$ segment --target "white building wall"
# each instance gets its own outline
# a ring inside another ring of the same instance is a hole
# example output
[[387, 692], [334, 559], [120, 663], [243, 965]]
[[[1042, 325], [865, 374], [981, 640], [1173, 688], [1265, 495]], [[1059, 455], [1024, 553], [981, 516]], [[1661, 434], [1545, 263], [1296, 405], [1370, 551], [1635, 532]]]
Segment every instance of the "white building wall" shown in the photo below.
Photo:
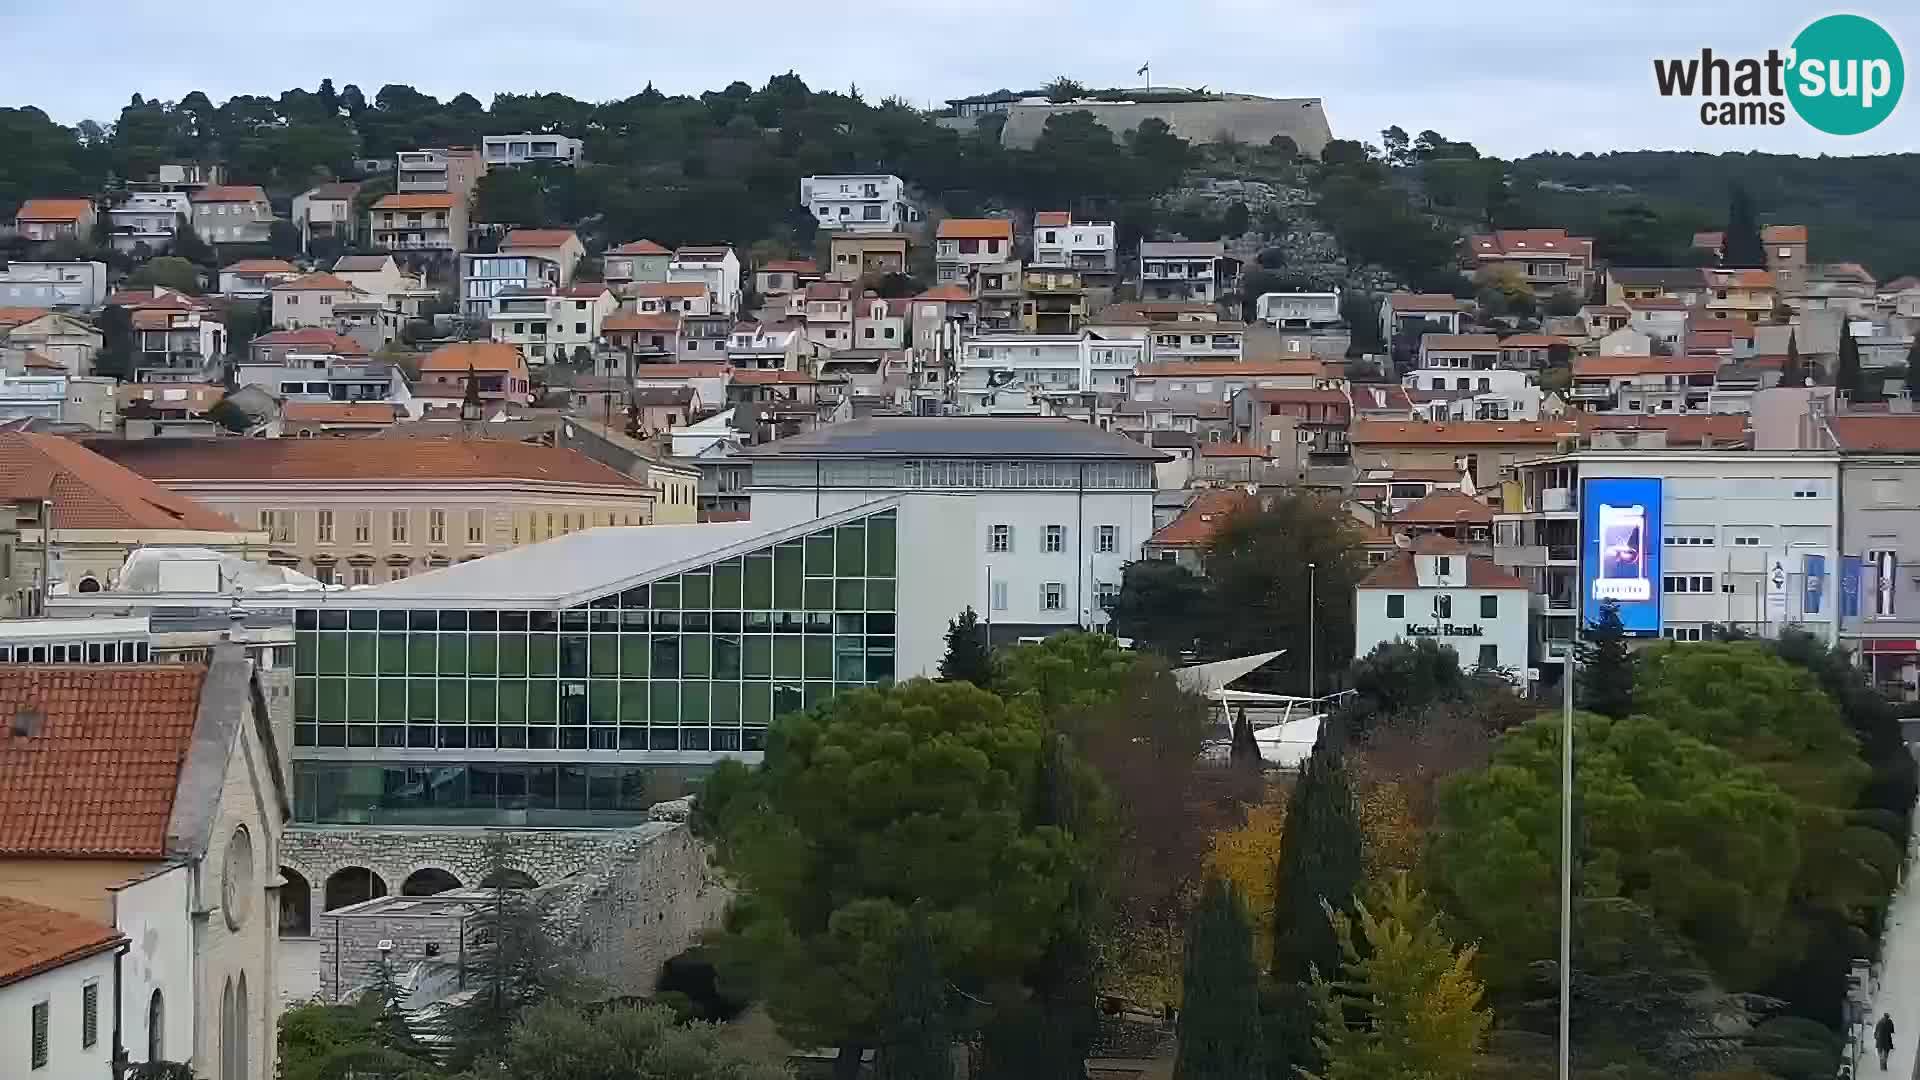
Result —
[[121, 1012], [123, 1036], [129, 1059], [136, 1063], [148, 1061], [150, 1003], [155, 990], [161, 994], [161, 1060], [182, 1060], [192, 1053], [194, 1039], [193, 962], [194, 921], [191, 908], [191, 870], [184, 865], [174, 866], [119, 888], [112, 897], [116, 926], [130, 941], [121, 969], [122, 989]]
[[[111, 1076], [112, 1052], [113, 950], [0, 987], [0, 1053], [5, 1053], [0, 1075], [64, 1080], [75, 1078]], [[41, 1001], [48, 1005], [48, 1062], [45, 1068], [29, 1070], [32, 1008]], [[97, 1038], [91, 1047], [82, 1047], [82, 988], [91, 981], [98, 984]]]
[[[1420, 635], [1454, 649], [1463, 668], [1476, 667], [1481, 645], [1496, 646], [1499, 667], [1522, 672], [1529, 665], [1528, 594], [1525, 589], [1477, 589], [1460, 588], [1355, 589], [1355, 656], [1363, 655], [1381, 643], [1419, 640], [1407, 632], [1407, 626], [1429, 627], [1450, 622], [1455, 626], [1479, 626], [1482, 632], [1477, 636]], [[1440, 596], [1451, 596], [1453, 617], [1444, 620], [1434, 617], [1434, 600]], [[1498, 617], [1489, 620], [1480, 616], [1482, 599], [1485, 595], [1497, 595]], [[1387, 596], [1403, 596], [1403, 617], [1395, 619], [1387, 616]]]

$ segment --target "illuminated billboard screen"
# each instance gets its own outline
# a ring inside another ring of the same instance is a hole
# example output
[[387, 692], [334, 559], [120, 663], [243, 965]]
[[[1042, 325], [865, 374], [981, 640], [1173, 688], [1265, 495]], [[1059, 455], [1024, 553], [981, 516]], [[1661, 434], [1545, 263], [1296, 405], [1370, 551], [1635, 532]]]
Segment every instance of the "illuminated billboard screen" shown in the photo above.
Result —
[[1598, 620], [1603, 600], [1615, 600], [1626, 633], [1657, 636], [1660, 631], [1661, 570], [1661, 507], [1662, 481], [1658, 478], [1591, 478], [1584, 480], [1581, 505], [1583, 542], [1581, 568], [1583, 622], [1590, 624]]

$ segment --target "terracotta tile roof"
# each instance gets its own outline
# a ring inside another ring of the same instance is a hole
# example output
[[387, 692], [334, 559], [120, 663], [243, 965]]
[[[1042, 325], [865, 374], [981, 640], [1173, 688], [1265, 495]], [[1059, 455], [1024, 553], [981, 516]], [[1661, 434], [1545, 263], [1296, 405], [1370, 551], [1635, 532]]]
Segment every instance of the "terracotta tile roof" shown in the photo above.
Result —
[[650, 380], [676, 380], [726, 378], [730, 372], [739, 373], [723, 364], [675, 363], [644, 363], [635, 366], [634, 377], [635, 381]]
[[38, 198], [24, 201], [16, 214], [16, 220], [27, 221], [76, 222], [93, 209], [91, 201], [85, 198]]
[[292, 273], [297, 269], [293, 264], [284, 260], [268, 258], [244, 259], [221, 268], [221, 273]]
[[1619, 377], [1647, 374], [1688, 375], [1710, 375], [1717, 372], [1721, 361], [1715, 356], [1659, 356], [1608, 355], [1577, 358], [1572, 363], [1573, 378]]
[[625, 331], [659, 332], [666, 333], [680, 331], [680, 315], [665, 313], [643, 313], [627, 311], [619, 311], [605, 317], [601, 325], [602, 333]]
[[1227, 443], [1206, 443], [1199, 447], [1199, 456], [1213, 458], [1247, 458], [1264, 459], [1270, 456], [1265, 447], [1237, 442]]
[[414, 193], [400, 194], [396, 193], [383, 196], [372, 204], [371, 209], [384, 210], [401, 210], [452, 209], [454, 202], [454, 195], [446, 193]]
[[1490, 234], [1475, 235], [1470, 242], [1470, 247], [1476, 256], [1507, 255], [1552, 256], [1559, 255], [1576, 256], [1591, 255], [1594, 241], [1590, 238], [1568, 235], [1564, 229], [1526, 229], [1497, 230]]
[[35, 320], [51, 313], [51, 309], [46, 308], [18, 306], [19, 307], [0, 307], [0, 329], [12, 328]]
[[1464, 524], [1491, 524], [1493, 509], [1485, 502], [1468, 496], [1456, 490], [1434, 491], [1392, 516], [1395, 524], [1445, 525]]
[[1000, 238], [1012, 242], [1012, 222], [1005, 219], [975, 218], [948, 218], [939, 223], [936, 234], [938, 239], [979, 239]]
[[1390, 310], [1401, 312], [1456, 312], [1462, 310], [1462, 301], [1450, 294], [1418, 294], [1402, 292], [1396, 292], [1389, 295]]
[[609, 249], [605, 254], [622, 255], [671, 255], [668, 249], [650, 240], [642, 239], [623, 244], [617, 247]]
[[1909, 413], [1871, 416], [1834, 416], [1827, 421], [1840, 449], [1849, 452], [1883, 452], [1920, 453], [1920, 414]]
[[1390, 410], [1406, 413], [1411, 410], [1411, 402], [1404, 387], [1397, 384], [1356, 384], [1351, 387], [1350, 399], [1355, 409]]
[[357, 286], [330, 273], [314, 273], [280, 283], [273, 288], [273, 292], [314, 291], [332, 291], [346, 293], [361, 293]]
[[[0, 729], [0, 856], [57, 856], [73, 858], [158, 858], [167, 855], [167, 834], [182, 766], [194, 731], [206, 669], [200, 665], [50, 666], [0, 666]], [[38, 735], [13, 735], [11, 721], [26, 709], [40, 714]]]
[[1529, 589], [1527, 582], [1501, 568], [1486, 556], [1466, 554], [1462, 546], [1443, 537], [1422, 537], [1416, 541], [1412, 550], [1401, 551], [1378, 566], [1358, 583], [1357, 588], [1410, 590], [1419, 588], [1415, 559], [1415, 554], [1457, 554], [1466, 559], [1467, 587], [1475, 589]]
[[1147, 542], [1152, 545], [1173, 546], [1202, 546], [1208, 544], [1234, 513], [1251, 505], [1252, 501], [1243, 490], [1235, 488], [1214, 488], [1200, 491], [1178, 516], [1153, 534]]
[[1448, 351], [1494, 351], [1500, 348], [1503, 342], [1494, 334], [1430, 334], [1421, 337], [1421, 347], [1425, 352]]
[[1252, 391], [1254, 399], [1264, 403], [1284, 404], [1289, 403], [1301, 403], [1349, 406], [1349, 398], [1342, 390], [1318, 388], [1313, 389], [1303, 388], [1292, 389], [1278, 388], [1274, 389], [1256, 389]]
[[760, 271], [777, 272], [789, 272], [801, 274], [809, 274], [818, 272], [817, 264], [811, 260], [770, 260], [759, 267]]
[[1588, 315], [1623, 316], [1630, 316], [1632, 311], [1624, 305], [1588, 305], [1582, 308], [1582, 312]]
[[64, 365], [47, 357], [43, 354], [32, 350], [26, 350], [22, 366], [29, 371], [39, 370], [44, 371], [63, 372], [67, 370]]
[[269, 202], [264, 189], [257, 185], [207, 185], [190, 193], [190, 200], [197, 203], [218, 202]]
[[851, 298], [852, 290], [850, 283], [832, 281], [810, 283], [803, 292], [806, 300], [837, 301]]
[[305, 193], [308, 200], [351, 200], [357, 196], [362, 185], [358, 182], [336, 181], [318, 185]]
[[634, 297], [659, 298], [695, 298], [707, 296], [709, 291], [706, 285], [700, 282], [642, 282], [633, 286]]
[[395, 422], [395, 406], [386, 403], [314, 402], [288, 402], [281, 409], [282, 422], [297, 424], [305, 423], [388, 424]]
[[575, 299], [595, 299], [611, 291], [604, 282], [596, 281], [589, 282], [577, 282], [560, 291], [558, 295]]
[[1703, 248], [1718, 251], [1724, 247], [1724, 231], [1701, 231], [1693, 234], [1691, 246], [1695, 248]]
[[10, 897], [0, 896], [0, 988], [112, 949], [126, 939], [115, 928], [80, 916]]
[[1072, 219], [1070, 212], [1041, 211], [1034, 214], [1034, 224], [1036, 228], [1051, 228], [1070, 227]]
[[244, 531], [236, 523], [121, 466], [80, 444], [55, 435], [19, 432], [0, 432], [0, 492], [9, 500], [52, 500], [53, 526], [57, 529], [140, 530], [180, 530], [234, 533]]
[[1573, 422], [1551, 421], [1533, 423], [1497, 421], [1465, 421], [1442, 423], [1360, 419], [1351, 424], [1350, 440], [1353, 444], [1390, 445], [1487, 445], [1510, 444], [1550, 445], [1577, 432], [1577, 426]]
[[1547, 348], [1570, 344], [1566, 338], [1554, 335], [1526, 333], [1521, 333], [1499, 339], [1499, 347], [1503, 349], [1520, 348]]
[[367, 350], [360, 342], [328, 329], [319, 327], [306, 327], [295, 329], [274, 331], [252, 338], [251, 346], [300, 346], [313, 348], [336, 354], [362, 356], [369, 354]]
[[914, 297], [915, 300], [954, 302], [969, 302], [973, 300], [971, 293], [964, 286], [956, 285], [946, 285], [929, 289]]
[[1732, 350], [1733, 336], [1730, 331], [1710, 331], [1694, 330], [1687, 333], [1685, 343], [1686, 350], [1689, 354], [1708, 353], [1717, 353]]
[[1886, 283], [1880, 290], [1889, 293], [1898, 293], [1916, 290], [1920, 290], [1920, 276], [1904, 275]]
[[1787, 244], [1794, 243], [1805, 243], [1808, 239], [1808, 231], [1804, 225], [1774, 225], [1761, 228], [1761, 238], [1763, 243]]
[[1578, 413], [1575, 418], [1583, 431], [1613, 431], [1658, 430], [1666, 432], [1668, 444], [1674, 446], [1691, 445], [1708, 446], [1745, 444], [1747, 416], [1740, 414], [1674, 414]]
[[730, 380], [737, 385], [771, 385], [812, 384], [818, 381], [806, 372], [778, 370], [746, 369], [735, 369]]
[[562, 247], [569, 240], [577, 239], [576, 235], [571, 229], [546, 229], [520, 228], [509, 231], [501, 244], [501, 249], [522, 248], [542, 249]]
[[1694, 332], [1727, 332], [1740, 336], [1753, 337], [1752, 324], [1744, 318], [1724, 318], [1696, 312], [1687, 319], [1687, 328]]
[[156, 439], [119, 442], [104, 448], [133, 468], [158, 481], [307, 481], [348, 483], [425, 481], [504, 480], [589, 484], [626, 489], [642, 489], [639, 481], [573, 450], [512, 441], [435, 437], [408, 440], [405, 444], [329, 439]]
[[512, 344], [489, 342], [458, 342], [439, 347], [420, 360], [419, 370], [423, 372], [432, 371], [463, 372], [470, 367], [476, 371], [508, 372], [525, 373], [524, 359]]
[[1322, 363], [1316, 360], [1245, 361], [1220, 360], [1198, 360], [1194, 361], [1174, 361], [1143, 365], [1135, 372], [1135, 377], [1173, 378], [1184, 377], [1238, 377], [1251, 378], [1295, 376], [1318, 377], [1322, 374]]

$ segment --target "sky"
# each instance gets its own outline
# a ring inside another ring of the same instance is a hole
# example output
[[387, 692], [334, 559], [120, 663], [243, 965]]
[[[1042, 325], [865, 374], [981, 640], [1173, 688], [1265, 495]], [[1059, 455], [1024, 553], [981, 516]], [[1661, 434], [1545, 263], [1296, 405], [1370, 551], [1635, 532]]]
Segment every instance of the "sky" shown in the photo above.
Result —
[[965, 4], [807, 3], [749, 0], [698, 3], [634, 0], [408, 0], [402, 3], [194, 0], [169, 5], [142, 0], [0, 0], [0, 41], [12, 43], [0, 72], [0, 105], [36, 105], [61, 123], [111, 122], [133, 93], [172, 101], [197, 88], [217, 102], [237, 93], [277, 94], [288, 87], [358, 84], [370, 98], [385, 83], [406, 83], [444, 100], [466, 90], [486, 103], [495, 92], [559, 91], [586, 100], [623, 99], [651, 82], [664, 93], [695, 93], [794, 69], [813, 87], [858, 88], [869, 101], [893, 94], [923, 106], [1002, 87], [1025, 90], [1063, 74], [1089, 86], [1138, 85], [1137, 68], [1150, 62], [1152, 83], [1322, 100], [1336, 136], [1378, 142], [1381, 128], [1430, 129], [1506, 158], [1547, 150], [1681, 149], [1838, 155], [1920, 151], [1920, 89], [1909, 88], [1900, 107], [1872, 132], [1850, 138], [1825, 135], [1790, 117], [1781, 127], [1714, 128], [1700, 123], [1698, 102], [1657, 96], [1652, 60], [1713, 52], [1738, 58], [1786, 48], [1808, 20], [1842, 9], [1874, 18], [1902, 44], [1909, 67], [1920, 61], [1920, 4], [1875, 0], [1837, 9], [1777, 0], [1566, 3], [1447, 2], [1443, 0], [973, 0]]

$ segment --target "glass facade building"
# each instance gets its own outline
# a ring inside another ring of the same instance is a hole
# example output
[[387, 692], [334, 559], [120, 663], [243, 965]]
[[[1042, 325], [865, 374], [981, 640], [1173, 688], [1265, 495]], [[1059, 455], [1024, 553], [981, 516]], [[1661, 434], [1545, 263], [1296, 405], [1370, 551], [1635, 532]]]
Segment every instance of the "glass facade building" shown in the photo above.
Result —
[[[678, 796], [714, 759], [763, 749], [773, 718], [818, 703], [842, 689], [890, 681], [895, 675], [896, 512], [890, 507], [632, 585], [633, 571], [611, 573], [619, 588], [563, 607], [499, 606], [476, 596], [468, 606], [382, 605], [378, 591], [296, 612], [294, 702], [295, 820], [319, 823], [619, 824], [642, 817], [653, 802]], [[638, 553], [646, 531], [635, 529]]]

